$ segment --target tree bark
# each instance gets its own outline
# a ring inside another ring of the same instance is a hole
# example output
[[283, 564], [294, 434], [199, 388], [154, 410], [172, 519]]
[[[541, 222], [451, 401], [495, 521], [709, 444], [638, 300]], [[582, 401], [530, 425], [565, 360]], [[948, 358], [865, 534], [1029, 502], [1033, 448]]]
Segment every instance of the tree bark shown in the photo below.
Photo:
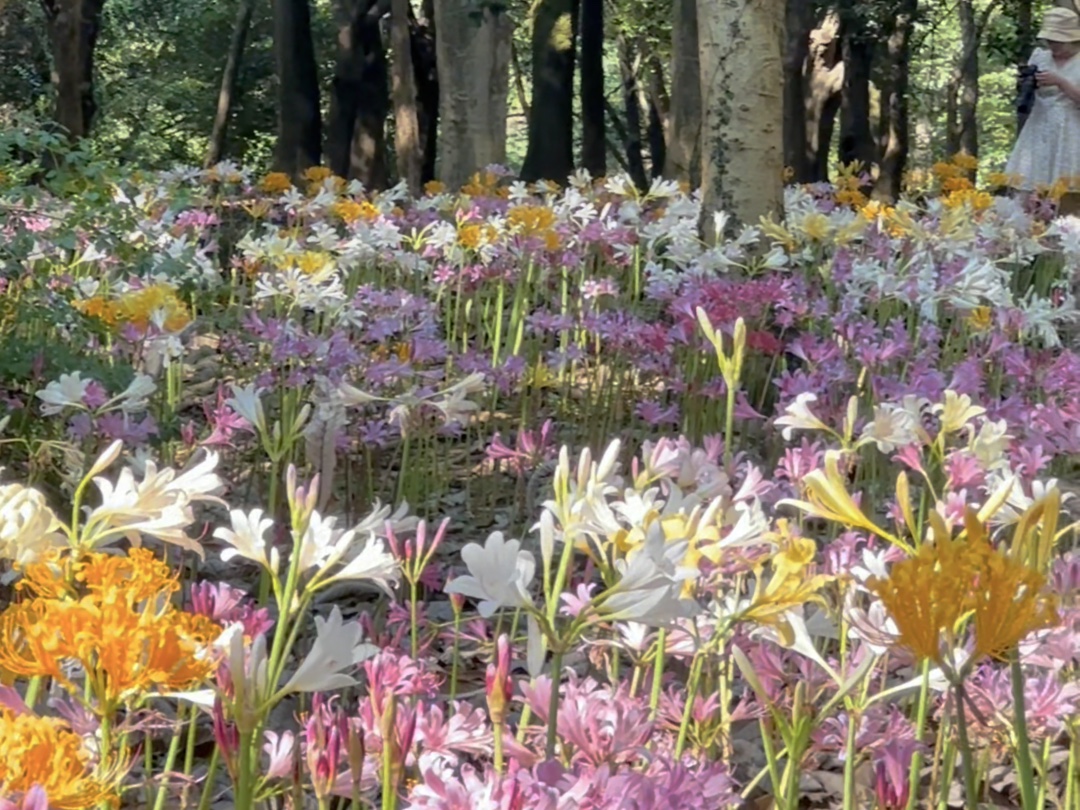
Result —
[[387, 58], [378, 21], [388, 6], [373, 0], [340, 0], [336, 8], [338, 24], [338, 49], [334, 76], [331, 85], [327, 148], [330, 168], [336, 175], [360, 181], [365, 187], [372, 190], [385, 188], [387, 181], [385, 125], [390, 106]]
[[422, 154], [420, 138], [416, 83], [412, 54], [412, 38], [410, 32], [410, 0], [391, 0], [391, 38], [393, 58], [391, 70], [391, 90], [395, 125], [395, 152], [399, 178], [405, 182], [410, 194], [414, 197], [419, 196], [421, 189]]
[[961, 59], [958, 69], [956, 88], [957, 92], [957, 110], [955, 123], [958, 128], [953, 137], [952, 151], [963, 153], [975, 157], [979, 155], [977, 109], [979, 97], [979, 42], [982, 33], [978, 30], [973, 0], [959, 0], [958, 5], [961, 34]]
[[629, 42], [620, 34], [618, 38], [619, 61], [622, 84], [625, 122], [624, 137], [624, 148], [631, 178], [637, 187], [643, 191], [648, 188], [648, 181], [645, 170], [641, 138], [641, 118], [636, 76], [637, 68]]
[[435, 7], [437, 62], [440, 92], [439, 178], [451, 188], [457, 188], [467, 183], [473, 174], [491, 164], [503, 164], [506, 158], [506, 126], [508, 110], [512, 23], [505, 13], [485, 9], [478, 14], [470, 14], [470, 0], [437, 0]]
[[105, 0], [42, 0], [53, 59], [52, 82], [56, 90], [55, 120], [64, 130], [72, 142], [88, 135], [97, 110], [93, 85], [94, 52], [101, 24], [101, 15]]
[[837, 117], [840, 107], [845, 68], [841, 53], [839, 15], [830, 10], [811, 34], [807, 66], [806, 127], [806, 150], [803, 164], [807, 171], [806, 180], [810, 182], [823, 182], [828, 180], [831, 143]]
[[521, 173], [522, 179], [528, 183], [543, 179], [564, 183], [573, 171], [573, 98], [578, 5], [577, 0], [534, 0], [531, 12], [532, 28], [532, 108], [529, 123], [527, 150]]
[[581, 64], [581, 74], [580, 83], [582, 130], [581, 165], [595, 178], [605, 176], [607, 162], [605, 132], [604, 81], [603, 51], [604, 41], [604, 0], [580, 0]]
[[714, 214], [722, 212], [730, 216], [729, 233], [737, 223], [755, 224], [764, 216], [783, 213], [783, 74], [782, 55], [784, 15], [784, 0], [698, 0], [698, 17], [703, 109], [702, 146], [703, 202], [701, 228], [703, 238], [711, 242], [715, 236]]
[[811, 35], [814, 28], [815, 16], [813, 5], [805, 0], [786, 0], [786, 30], [787, 38], [784, 59], [784, 147], [786, 167], [791, 169], [794, 181], [800, 183], [812, 182], [812, 173], [807, 154], [808, 93], [809, 64]]
[[918, 11], [918, 0], [902, 0], [887, 41], [887, 62], [883, 73], [885, 77], [882, 90], [883, 126], [880, 141], [880, 167], [873, 194], [875, 199], [890, 201], [898, 199], [902, 189], [902, 180], [908, 158], [910, 138], [909, 103], [908, 95], [910, 82], [911, 44], [915, 18]]
[[434, 0], [423, 0], [420, 18], [412, 22], [412, 54], [417, 86], [420, 137], [423, 155], [422, 159], [421, 182], [426, 183], [435, 179], [438, 141], [439, 87], [437, 71]]
[[321, 119], [319, 89], [311, 27], [308, 0], [274, 0], [274, 42], [279, 90], [278, 121], [278, 135], [274, 163], [276, 169], [296, 177], [308, 168], [319, 164], [321, 155]]
[[227, 130], [233, 102], [237, 89], [242, 57], [254, 10], [255, 0], [240, 0], [240, 3], [222, 77], [215, 116], [212, 127], [205, 164], [208, 168], [221, 161], [225, 153]]
[[[647, 93], [643, 94], [645, 98], [645, 106], [648, 111], [648, 138], [650, 157], [650, 177], [655, 179], [663, 176], [666, 161], [667, 145], [670, 135], [670, 97], [665, 86], [662, 65], [655, 54], [650, 53], [647, 59], [649, 77]], [[644, 46], [639, 39], [639, 48]]]
[[840, 112], [841, 130], [839, 145], [839, 159], [841, 164], [860, 163], [866, 171], [877, 161], [877, 150], [871, 127], [870, 86], [874, 52], [874, 42], [871, 38], [862, 19], [863, 12], [857, 0], [841, 0], [840, 11], [841, 37], [841, 50], [844, 67]]
[[699, 56], [697, 0], [674, 0], [673, 9], [670, 134], [663, 174], [669, 178], [689, 183], [695, 189], [701, 184], [702, 74]]

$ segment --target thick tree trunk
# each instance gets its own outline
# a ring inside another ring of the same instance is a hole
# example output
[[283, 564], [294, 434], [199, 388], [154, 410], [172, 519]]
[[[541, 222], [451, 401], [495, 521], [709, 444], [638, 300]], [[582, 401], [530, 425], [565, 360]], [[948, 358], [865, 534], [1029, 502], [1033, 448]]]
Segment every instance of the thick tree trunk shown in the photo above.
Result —
[[55, 119], [71, 140], [75, 141], [88, 135], [97, 109], [94, 97], [93, 73], [95, 48], [101, 24], [101, 16], [104, 0], [42, 0], [53, 59], [52, 81], [56, 91]]
[[808, 90], [810, 43], [815, 21], [813, 4], [803, 0], [786, 0], [786, 44], [784, 58], [784, 142], [785, 164], [792, 172], [794, 181], [800, 183], [811, 182], [812, 176], [807, 153]]
[[803, 164], [807, 171], [806, 180], [810, 182], [828, 181], [831, 143], [836, 121], [840, 108], [844, 74], [844, 65], [841, 52], [839, 16], [831, 10], [811, 33], [806, 85], [806, 150]]
[[395, 132], [395, 152], [399, 178], [405, 182], [411, 195], [419, 196], [421, 188], [422, 154], [419, 125], [416, 82], [412, 56], [412, 39], [410, 33], [410, 0], [392, 0], [391, 23], [391, 37], [393, 58], [391, 72], [392, 101], [394, 110]]
[[531, 13], [532, 27], [532, 107], [529, 124], [527, 150], [521, 173], [522, 180], [529, 182], [545, 179], [563, 184], [573, 171], [573, 98], [578, 6], [577, 0], [534, 0]]
[[506, 127], [509, 91], [509, 70], [511, 55], [512, 23], [506, 14], [485, 9], [479, 18], [469, 14], [470, 0], [437, 0], [435, 7], [437, 58], [440, 103], [439, 178], [453, 189], [464, 185], [474, 173], [491, 164], [503, 164], [506, 158]]
[[205, 165], [209, 167], [221, 161], [225, 152], [227, 130], [233, 102], [237, 89], [242, 57], [255, 6], [255, 0], [240, 0], [240, 3], [222, 77], [215, 117], [213, 122]]
[[580, 84], [582, 129], [581, 165], [594, 177], [605, 176], [607, 159], [606, 152], [605, 125], [603, 48], [604, 44], [604, 17], [603, 0], [580, 0], [581, 70]]
[[730, 216], [729, 232], [736, 223], [756, 224], [762, 216], [783, 214], [783, 68], [782, 61], [784, 0], [698, 0], [698, 27], [701, 67], [701, 90], [704, 113], [702, 136], [703, 208], [701, 224], [702, 237], [711, 241], [715, 235], [714, 214], [722, 212]]
[[918, 11], [918, 0], [901, 0], [887, 43], [887, 62], [883, 71], [885, 77], [882, 90], [883, 125], [880, 140], [880, 167], [874, 190], [875, 199], [890, 201], [898, 199], [902, 189], [902, 180], [908, 158], [910, 137], [908, 92], [910, 83], [911, 43], [915, 17]]
[[423, 0], [420, 17], [412, 24], [412, 51], [417, 87], [420, 134], [423, 156], [422, 160], [421, 181], [425, 183], [436, 179], [436, 166], [438, 139], [439, 87], [437, 71], [434, 0]]
[[338, 26], [338, 50], [334, 76], [331, 85], [327, 148], [330, 169], [339, 176], [359, 180], [368, 189], [385, 189], [387, 179], [385, 125], [390, 106], [386, 50], [380, 32], [379, 19], [388, 8], [388, 3], [381, 4], [375, 0], [342, 0], [336, 8]]
[[667, 177], [688, 183], [695, 189], [701, 184], [701, 143], [702, 107], [701, 66], [699, 57], [697, 0], [673, 0], [673, 19], [672, 44], [670, 136], [668, 140], [664, 172]]
[[843, 164], [861, 163], [866, 171], [877, 161], [877, 150], [871, 127], [871, 73], [874, 51], [874, 43], [861, 19], [856, 0], [842, 0], [840, 8], [841, 36], [841, 49], [844, 66], [844, 74], [841, 95], [841, 131], [839, 145], [839, 161]]
[[276, 169], [296, 177], [309, 167], [319, 164], [321, 153], [321, 117], [318, 78], [311, 30], [309, 0], [274, 0], [274, 40], [279, 90], [278, 133], [274, 162]]
[[624, 146], [630, 176], [637, 187], [643, 191], [648, 188], [648, 181], [645, 170], [641, 138], [641, 120], [639, 98], [636, 78], [637, 66], [634, 62], [634, 56], [628, 41], [621, 34], [618, 38], [619, 61], [622, 83], [625, 123], [624, 134]]

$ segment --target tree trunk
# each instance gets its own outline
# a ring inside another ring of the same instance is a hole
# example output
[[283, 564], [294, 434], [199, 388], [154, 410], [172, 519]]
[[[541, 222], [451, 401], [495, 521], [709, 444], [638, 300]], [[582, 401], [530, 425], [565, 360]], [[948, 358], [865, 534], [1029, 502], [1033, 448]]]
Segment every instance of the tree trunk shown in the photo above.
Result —
[[88, 135], [97, 109], [94, 97], [93, 73], [95, 48], [101, 24], [101, 16], [104, 0], [42, 0], [53, 59], [52, 81], [56, 90], [55, 118], [72, 142]]
[[840, 109], [845, 68], [841, 53], [839, 15], [830, 10], [811, 34], [807, 66], [806, 127], [806, 150], [803, 164], [807, 171], [806, 180], [810, 182], [823, 182], [828, 180], [831, 143], [836, 119]]
[[620, 34], [618, 38], [619, 61], [622, 83], [625, 123], [624, 136], [624, 147], [631, 178], [637, 187], [643, 191], [648, 188], [648, 181], [645, 170], [641, 139], [641, 119], [636, 77], [637, 69], [629, 42]]
[[505, 13], [485, 9], [478, 14], [470, 13], [470, 0], [437, 0], [435, 7], [437, 62], [440, 92], [439, 178], [451, 188], [458, 188], [467, 183], [473, 174], [491, 164], [504, 164], [506, 157], [506, 126], [508, 111], [510, 54], [513, 24]]
[[855, 0], [842, 0], [840, 8], [841, 38], [841, 50], [844, 67], [840, 114], [841, 118], [841, 132], [839, 144], [839, 159], [841, 164], [848, 165], [858, 162], [868, 171], [877, 159], [877, 150], [871, 127], [870, 87], [874, 48], [874, 43], [861, 19], [861, 12]]
[[[654, 54], [650, 53], [647, 60], [649, 76], [647, 93], [643, 93], [645, 107], [648, 111], [648, 138], [650, 157], [650, 177], [655, 179], [663, 176], [667, 150], [667, 143], [670, 136], [670, 97], [665, 87], [662, 64]], [[639, 48], [644, 47], [639, 39]]]
[[958, 94], [956, 124], [959, 128], [955, 136], [955, 144], [957, 151], [978, 158], [978, 125], [977, 110], [979, 95], [979, 42], [981, 36], [976, 19], [973, 0], [959, 0], [958, 5], [961, 33], [961, 61], [959, 67], [957, 87]]
[[815, 21], [814, 6], [805, 0], [786, 0], [786, 32], [787, 38], [784, 59], [784, 141], [785, 165], [792, 170], [794, 181], [800, 183], [811, 182], [812, 173], [807, 154], [808, 90], [810, 43]]
[[702, 237], [711, 242], [716, 234], [713, 215], [722, 212], [730, 216], [728, 232], [738, 223], [753, 224], [769, 214], [783, 215], [783, 74], [782, 55], [784, 15], [784, 0], [698, 0], [698, 21], [703, 109], [702, 144], [703, 203], [701, 225]]
[[543, 179], [564, 183], [573, 171], [573, 98], [578, 5], [577, 0], [534, 0], [531, 12], [532, 28], [532, 108], [529, 124], [527, 150], [521, 173], [522, 179], [528, 183]]
[[672, 40], [670, 138], [668, 139], [664, 175], [670, 178], [689, 183], [694, 189], [701, 184], [701, 147], [702, 101], [701, 66], [699, 57], [697, 0], [674, 0]]
[[255, 0], [241, 0], [237, 15], [222, 77], [217, 106], [211, 133], [205, 165], [209, 167], [221, 161], [225, 152], [227, 131], [233, 100], [236, 94], [242, 57], [255, 6]]
[[395, 151], [399, 178], [405, 182], [412, 197], [420, 196], [421, 187], [422, 156], [418, 115], [416, 82], [412, 56], [412, 44], [409, 25], [410, 9], [410, 0], [392, 0], [391, 11], [391, 38], [393, 58], [391, 69], [392, 102], [394, 110], [395, 132]]
[[604, 79], [603, 53], [604, 39], [604, 0], [580, 0], [581, 62], [581, 75], [580, 82], [582, 129], [581, 164], [594, 178], [605, 176], [607, 162], [605, 132]]
[[385, 189], [387, 178], [385, 125], [390, 106], [386, 52], [378, 21], [388, 6], [372, 0], [341, 0], [336, 8], [338, 24], [338, 49], [334, 76], [331, 85], [327, 148], [330, 167], [337, 176], [359, 180], [367, 189]]
[[412, 22], [412, 52], [417, 88], [420, 135], [423, 156], [420, 182], [425, 183], [436, 179], [436, 166], [438, 139], [439, 87], [437, 71], [434, 0], [423, 0], [420, 18]]
[[278, 133], [274, 162], [276, 169], [296, 177], [308, 168], [319, 164], [321, 153], [321, 120], [318, 78], [311, 29], [308, 0], [273, 0], [274, 40], [279, 90]]
[[873, 194], [875, 199], [890, 201], [898, 199], [902, 189], [902, 180], [908, 157], [910, 136], [908, 91], [910, 82], [911, 42], [915, 18], [918, 11], [918, 0], [902, 0], [887, 41], [887, 62], [883, 71], [885, 77], [882, 90], [883, 125], [880, 141], [880, 167]]

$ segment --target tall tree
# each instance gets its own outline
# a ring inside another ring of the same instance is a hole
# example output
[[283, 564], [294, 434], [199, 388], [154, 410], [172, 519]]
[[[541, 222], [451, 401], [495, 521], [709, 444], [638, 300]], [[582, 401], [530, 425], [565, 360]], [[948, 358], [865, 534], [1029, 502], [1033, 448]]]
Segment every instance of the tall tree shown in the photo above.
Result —
[[582, 128], [581, 165], [594, 177], [606, 175], [606, 157], [604, 71], [604, 0], [580, 0], [581, 72], [580, 84]]
[[701, 183], [701, 150], [702, 99], [701, 68], [699, 55], [697, 11], [697, 0], [673, 0], [670, 133], [668, 140], [664, 172], [665, 176], [686, 182], [695, 188]]
[[210, 167], [222, 160], [225, 150], [227, 130], [233, 102], [237, 89], [243, 52], [250, 27], [256, 0], [240, 0], [237, 14], [223, 72], [205, 165]]
[[964, 153], [977, 158], [979, 154], [978, 114], [980, 69], [979, 50], [988, 23], [1001, 4], [1001, 0], [991, 0], [978, 12], [974, 0], [958, 0], [956, 7], [960, 22], [961, 47], [954, 71], [948, 86], [947, 111], [947, 147], [950, 153]]
[[808, 58], [806, 65], [806, 151], [803, 165], [807, 172], [804, 179], [810, 182], [827, 181], [829, 174], [830, 150], [837, 117], [840, 109], [845, 70], [841, 47], [839, 15], [833, 8], [824, 14], [811, 34]]
[[384, 189], [387, 179], [385, 127], [390, 105], [386, 48], [381, 36], [379, 20], [389, 9], [389, 0], [338, 0], [335, 10], [338, 26], [336, 65], [331, 87], [327, 146], [329, 165], [334, 173], [340, 176], [358, 180], [370, 189]]
[[88, 136], [97, 108], [94, 95], [94, 52], [100, 29], [104, 0], [41, 0], [47, 26], [53, 61], [52, 79], [56, 92], [55, 118], [58, 124], [66, 130], [68, 137], [74, 140]]
[[521, 172], [522, 179], [528, 182], [544, 179], [564, 183], [573, 171], [573, 96], [578, 10], [578, 0], [534, 0], [531, 12], [532, 34], [532, 85], [533, 89], [526, 155]]
[[399, 178], [405, 182], [411, 195], [418, 196], [421, 190], [422, 152], [420, 137], [416, 82], [412, 56], [412, 40], [410, 32], [410, 0], [392, 0], [390, 25], [392, 48], [391, 84], [395, 126], [395, 150]]
[[894, 202], [899, 196], [909, 151], [909, 100], [912, 36], [918, 10], [918, 0], [900, 0], [896, 15], [890, 23], [886, 48], [886, 62], [881, 72], [884, 78], [881, 93], [881, 127], [879, 141], [880, 154], [879, 169], [874, 188], [874, 198]]
[[319, 163], [321, 154], [321, 118], [319, 89], [310, 18], [309, 0], [274, 0], [274, 41], [278, 80], [279, 103], [278, 108], [278, 135], [274, 159], [275, 168], [294, 176]]
[[439, 107], [439, 85], [437, 69], [436, 38], [434, 0], [422, 0], [420, 16], [412, 22], [412, 52], [417, 88], [420, 137], [423, 155], [421, 174], [421, 181], [425, 183], [436, 179]]
[[867, 170], [876, 161], [877, 150], [871, 127], [871, 78], [876, 40], [872, 24], [875, 8], [864, 0], [840, 0], [839, 7], [841, 35], [841, 51], [844, 69], [841, 93], [839, 159], [842, 164], [861, 163]]
[[754, 224], [764, 215], [783, 213], [783, 70], [782, 59], [784, 0], [697, 0], [701, 74], [700, 79], [704, 113], [702, 139], [703, 204], [701, 230], [707, 240], [714, 236], [713, 214], [724, 211], [736, 223]]
[[636, 186], [643, 191], [648, 187], [648, 180], [645, 169], [641, 138], [641, 109], [637, 78], [639, 67], [632, 48], [626, 37], [621, 34], [617, 37], [624, 106], [625, 126], [623, 131], [624, 145], [629, 173]]
[[810, 44], [816, 16], [813, 5], [805, 0], [786, 0], [786, 30], [787, 38], [784, 56], [784, 137], [785, 165], [792, 170], [796, 182], [810, 182], [811, 176], [807, 153], [808, 80], [812, 74], [807, 70], [810, 51]]
[[439, 179], [454, 189], [465, 184], [474, 173], [492, 163], [505, 163], [512, 31], [512, 23], [505, 13], [488, 7], [472, 14], [470, 0], [437, 0], [434, 7], [439, 88], [439, 115], [441, 132], [438, 145]]

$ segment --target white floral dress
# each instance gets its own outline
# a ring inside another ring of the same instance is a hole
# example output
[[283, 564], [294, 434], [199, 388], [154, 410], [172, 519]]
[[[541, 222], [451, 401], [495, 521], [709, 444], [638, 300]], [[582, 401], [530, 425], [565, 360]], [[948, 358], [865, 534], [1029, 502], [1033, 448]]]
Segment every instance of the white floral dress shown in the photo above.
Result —
[[[1052, 185], [1060, 180], [1067, 180], [1073, 191], [1080, 188], [1080, 107], [1056, 87], [1038, 88], [1032, 110], [1015, 144], [1005, 170], [1015, 188], [1024, 191], [1032, 191]], [[1056, 73], [1075, 85], [1080, 86], [1080, 53], [1063, 64], [1056, 63], [1048, 49], [1036, 49], [1028, 62], [1041, 70]]]

